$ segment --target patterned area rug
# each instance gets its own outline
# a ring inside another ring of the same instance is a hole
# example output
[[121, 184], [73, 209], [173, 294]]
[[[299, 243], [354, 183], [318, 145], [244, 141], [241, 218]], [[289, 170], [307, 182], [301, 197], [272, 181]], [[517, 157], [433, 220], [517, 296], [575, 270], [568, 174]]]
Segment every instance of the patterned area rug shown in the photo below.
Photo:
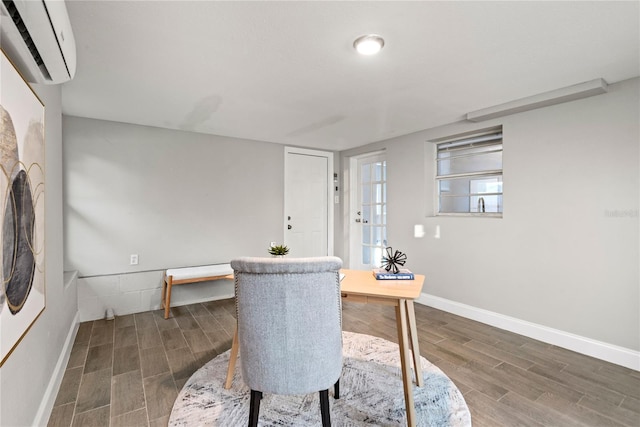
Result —
[[[343, 369], [340, 381], [340, 399], [333, 399], [333, 390], [330, 389], [330, 409], [332, 426], [384, 426], [407, 425], [398, 345], [380, 338], [343, 331]], [[248, 421], [250, 390], [242, 383], [239, 358], [232, 387], [228, 391], [223, 388], [230, 352], [228, 351], [213, 359], [192, 375], [179, 394], [172, 410], [168, 426], [246, 426]], [[470, 413], [461, 393], [446, 375], [437, 367], [421, 356], [425, 387], [414, 387], [414, 395], [418, 426], [471, 426]], [[265, 393], [260, 408], [259, 426], [306, 426], [321, 425], [318, 393], [302, 396], [279, 396]]]

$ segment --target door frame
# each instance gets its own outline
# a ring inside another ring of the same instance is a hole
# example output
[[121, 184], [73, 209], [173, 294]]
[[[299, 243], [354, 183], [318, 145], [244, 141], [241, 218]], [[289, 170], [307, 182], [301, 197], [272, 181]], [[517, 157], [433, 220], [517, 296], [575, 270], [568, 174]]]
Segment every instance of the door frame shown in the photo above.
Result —
[[286, 196], [287, 186], [286, 177], [288, 176], [287, 169], [289, 167], [289, 154], [304, 155], [326, 158], [327, 160], [327, 250], [327, 255], [334, 255], [334, 165], [334, 153], [332, 152], [288, 146], [285, 146], [284, 155], [284, 187], [283, 202], [284, 206], [283, 217], [283, 243], [285, 240], [288, 221], [286, 217], [287, 207], [287, 194]]

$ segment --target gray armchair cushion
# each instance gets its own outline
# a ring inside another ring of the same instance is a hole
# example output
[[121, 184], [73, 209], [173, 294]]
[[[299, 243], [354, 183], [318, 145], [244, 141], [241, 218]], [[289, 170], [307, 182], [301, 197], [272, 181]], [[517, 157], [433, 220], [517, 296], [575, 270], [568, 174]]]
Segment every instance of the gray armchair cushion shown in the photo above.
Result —
[[284, 394], [306, 394], [330, 388], [339, 378], [342, 368], [341, 305], [339, 273], [343, 261], [336, 257], [317, 257], [313, 258], [240, 258], [230, 262], [235, 274], [241, 366], [244, 381], [251, 389], [269, 393]]

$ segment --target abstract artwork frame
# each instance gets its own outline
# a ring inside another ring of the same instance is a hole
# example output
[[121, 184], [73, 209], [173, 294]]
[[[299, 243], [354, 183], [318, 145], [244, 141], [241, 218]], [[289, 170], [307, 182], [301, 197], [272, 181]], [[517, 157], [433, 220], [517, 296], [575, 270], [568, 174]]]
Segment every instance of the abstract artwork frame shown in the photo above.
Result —
[[2, 366], [46, 307], [45, 276], [45, 140], [44, 134], [45, 107], [40, 99], [2, 51], [0, 66], [0, 231], [1, 235], [0, 254], [0, 366]]

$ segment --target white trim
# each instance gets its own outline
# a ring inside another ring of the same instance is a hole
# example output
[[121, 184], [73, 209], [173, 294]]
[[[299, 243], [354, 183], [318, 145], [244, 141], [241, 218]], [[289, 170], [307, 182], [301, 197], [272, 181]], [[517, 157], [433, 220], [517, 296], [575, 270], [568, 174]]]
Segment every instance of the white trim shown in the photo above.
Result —
[[[352, 260], [358, 259], [358, 253], [360, 250], [359, 242], [361, 237], [356, 231], [354, 224], [355, 212], [357, 211], [358, 197], [358, 162], [359, 156], [349, 157], [349, 190], [348, 205], [345, 203], [348, 208], [345, 217], [345, 224], [347, 249], [346, 253], [349, 254], [347, 261], [348, 268], [354, 268], [355, 264], [352, 264]], [[358, 250], [355, 250], [354, 244], [358, 246]], [[356, 243], [354, 243], [354, 238]]]
[[[327, 217], [327, 255], [334, 255], [334, 152], [306, 149], [295, 147], [285, 146], [284, 155], [284, 175], [286, 180], [288, 163], [288, 154], [292, 153], [311, 156], [322, 157], [327, 159]], [[283, 241], [286, 233], [287, 225], [287, 218], [284, 214], [283, 223]], [[287, 206], [283, 206], [286, 213]], [[286, 194], [283, 201], [286, 203]]]
[[66, 339], [64, 345], [44, 394], [40, 405], [33, 421], [33, 426], [46, 426], [51, 415], [58, 392], [63, 379], [80, 323], [79, 319], [80, 313], [77, 311]]
[[635, 370], [640, 372], [640, 352], [600, 341], [515, 318], [424, 293], [415, 302], [509, 331], [596, 358]]

